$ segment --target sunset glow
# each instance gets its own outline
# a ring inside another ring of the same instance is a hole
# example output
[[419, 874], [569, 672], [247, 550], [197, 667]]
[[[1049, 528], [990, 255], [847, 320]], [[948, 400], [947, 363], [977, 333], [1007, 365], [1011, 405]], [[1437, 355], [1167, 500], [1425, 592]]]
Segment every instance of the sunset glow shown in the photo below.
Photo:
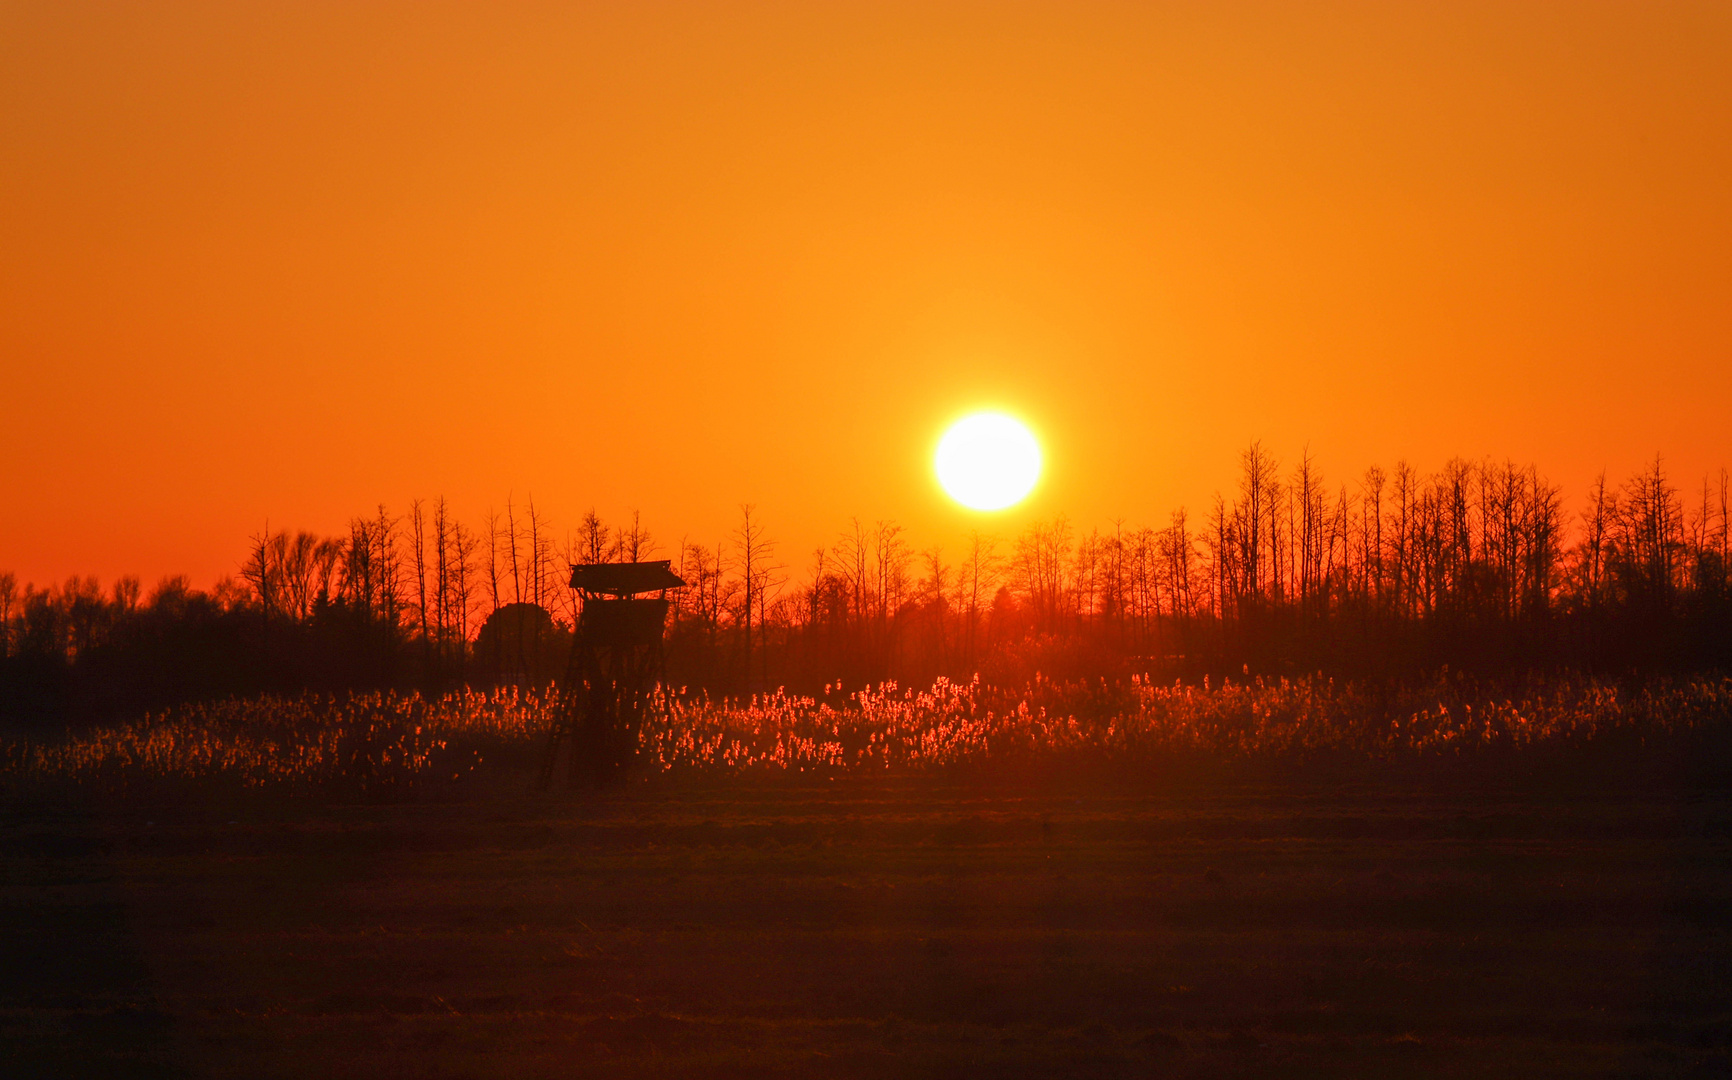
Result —
[[520, 0], [486, 3], [0, 1], [0, 863], [16, 963], [0, 963], [7, 1075], [850, 1075], [1266, 1075], [1732, 1075], [1732, 3], [928, 0]]
[[967, 508], [984, 511], [1002, 510], [1023, 500], [1033, 488], [1041, 473], [1042, 457], [1038, 441], [1023, 423], [1002, 413], [982, 412], [963, 418], [949, 428], [937, 447], [934, 465], [939, 482], [951, 497]]
[[196, 4], [172, 9], [14, 4], [0, 13], [0, 347], [13, 414], [0, 432], [9, 502], [0, 508], [0, 560], [23, 581], [185, 574], [200, 588], [239, 571], [248, 535], [265, 524], [340, 533], [354, 515], [444, 496], [469, 525], [532, 495], [563, 537], [591, 506], [610, 519], [636, 511], [662, 539], [725, 535], [741, 501], [756, 503], [788, 552], [828, 545], [851, 516], [902, 523], [914, 545], [958, 550], [953, 503], [931, 480], [931, 438], [972, 395], [1040, 405], [1040, 436], [1065, 447], [1026, 512], [1089, 527], [1116, 519], [1158, 523], [1232, 489], [1242, 448], [1259, 438], [1285, 463], [1309, 445], [1332, 482], [1351, 481], [1372, 461], [1432, 470], [1457, 455], [1536, 462], [1576, 508], [1600, 469], [1622, 476], [1659, 452], [1692, 484], [1721, 463], [1732, 329], [1723, 309], [1732, 274], [1732, 76], [1724, 11], [1610, 4], [1576, 11], [1503, 4], [1254, 7], [1030, 4], [995, 10], [955, 4], [410, 6]]

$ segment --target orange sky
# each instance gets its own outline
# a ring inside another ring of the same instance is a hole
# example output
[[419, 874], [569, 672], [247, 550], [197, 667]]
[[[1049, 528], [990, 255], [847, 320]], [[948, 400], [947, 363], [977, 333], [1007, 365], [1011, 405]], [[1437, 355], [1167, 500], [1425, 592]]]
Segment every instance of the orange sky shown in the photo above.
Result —
[[[1538, 462], [1575, 506], [1601, 465], [1619, 474], [1662, 450], [1686, 483], [1732, 457], [1732, 10], [1725, 5], [872, 3], [685, 5], [254, 3], [91, 5], [0, 3], [0, 566], [28, 579], [190, 572], [200, 584], [237, 567], [246, 534], [264, 523], [331, 531], [370, 505], [444, 493], [467, 519], [530, 492], [563, 525], [591, 504], [610, 517], [638, 507], [661, 538], [716, 538], [754, 501], [793, 564], [853, 516], [902, 520], [918, 544], [949, 543], [976, 521], [1010, 534], [1035, 515], [1158, 523], [1180, 502], [1199, 512], [1256, 436], [1289, 462], [1307, 442], [1336, 481], [1403, 456], [1428, 469], [1455, 453]], [[1046, 441], [1050, 474], [1025, 508], [983, 520], [945, 502], [926, 462], [944, 420], [983, 403], [1020, 412]]]

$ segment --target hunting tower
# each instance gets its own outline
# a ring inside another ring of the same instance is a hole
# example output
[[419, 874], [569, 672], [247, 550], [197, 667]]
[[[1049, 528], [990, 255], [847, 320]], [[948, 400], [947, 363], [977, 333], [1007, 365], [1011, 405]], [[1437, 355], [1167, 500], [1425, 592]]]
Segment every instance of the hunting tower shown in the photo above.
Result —
[[[581, 593], [582, 606], [565, 676], [561, 683], [561, 699], [541, 765], [540, 786], [544, 789], [551, 785], [561, 744], [570, 741], [569, 781], [574, 787], [587, 778], [599, 785], [619, 778], [637, 756], [643, 708], [664, 671], [663, 632], [668, 606], [665, 591], [685, 585], [665, 560], [646, 562], [573, 565], [570, 586]], [[662, 594], [652, 599], [639, 596], [651, 592]]]

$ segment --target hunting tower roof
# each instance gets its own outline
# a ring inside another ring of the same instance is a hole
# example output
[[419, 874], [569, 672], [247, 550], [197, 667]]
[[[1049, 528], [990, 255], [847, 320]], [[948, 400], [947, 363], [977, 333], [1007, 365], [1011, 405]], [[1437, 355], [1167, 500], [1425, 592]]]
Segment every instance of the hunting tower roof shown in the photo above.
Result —
[[571, 587], [590, 593], [626, 597], [634, 594], [681, 587], [687, 584], [670, 570], [670, 559], [644, 562], [580, 564], [572, 566]]

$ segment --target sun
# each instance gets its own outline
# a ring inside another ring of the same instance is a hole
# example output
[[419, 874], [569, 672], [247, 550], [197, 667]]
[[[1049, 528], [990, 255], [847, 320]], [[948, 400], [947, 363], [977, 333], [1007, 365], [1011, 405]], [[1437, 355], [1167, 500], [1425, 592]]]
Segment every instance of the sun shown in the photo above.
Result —
[[938, 445], [933, 465], [942, 488], [959, 503], [974, 510], [993, 511], [1013, 506], [1027, 496], [1039, 478], [1042, 467], [1041, 447], [1028, 427], [1013, 417], [997, 412], [977, 412], [958, 420], [947, 429]]

